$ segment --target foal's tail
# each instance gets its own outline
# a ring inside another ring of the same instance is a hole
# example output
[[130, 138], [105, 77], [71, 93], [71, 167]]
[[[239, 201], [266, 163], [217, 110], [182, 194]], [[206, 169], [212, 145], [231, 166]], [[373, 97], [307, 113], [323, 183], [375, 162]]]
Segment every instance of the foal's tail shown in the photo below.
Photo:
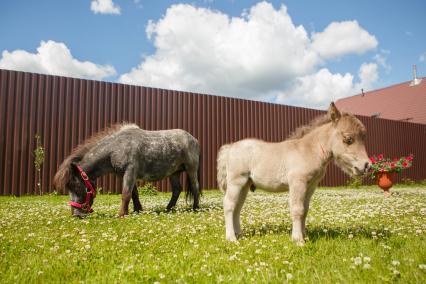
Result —
[[226, 144], [228, 145], [223, 145], [219, 150], [217, 158], [217, 180], [219, 188], [222, 192], [226, 192], [227, 178], [227, 173], [228, 153], [231, 146], [230, 144]]

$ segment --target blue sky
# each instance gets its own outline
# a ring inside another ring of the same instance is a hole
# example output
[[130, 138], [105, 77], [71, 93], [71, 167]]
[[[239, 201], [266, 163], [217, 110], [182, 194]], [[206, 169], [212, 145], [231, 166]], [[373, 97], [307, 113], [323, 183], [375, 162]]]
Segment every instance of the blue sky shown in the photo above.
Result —
[[54, 0], [32, 1], [0, 1], [0, 68], [20, 70], [167, 88], [244, 98], [323, 109], [332, 100], [355, 94], [362, 88], [369, 90], [411, 80], [411, 65], [416, 64], [419, 76], [426, 74], [426, 32], [425, 1], [266, 1], [210, 0], [184, 1], [106, 0], [104, 10], [93, 8], [90, 0]]

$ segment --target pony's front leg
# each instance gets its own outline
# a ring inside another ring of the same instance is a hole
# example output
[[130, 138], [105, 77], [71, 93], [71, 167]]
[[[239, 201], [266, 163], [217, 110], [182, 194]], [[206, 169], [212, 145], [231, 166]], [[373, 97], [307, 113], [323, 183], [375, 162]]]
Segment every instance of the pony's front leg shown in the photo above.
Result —
[[129, 203], [132, 197], [132, 192], [135, 184], [136, 178], [136, 172], [133, 167], [129, 166], [126, 170], [123, 179], [122, 200], [119, 215], [121, 217], [125, 216], [123, 215], [128, 215], [128, 211]]
[[305, 242], [304, 238], [305, 226], [305, 220], [309, 206], [305, 206], [306, 202], [306, 198], [308, 198], [307, 188], [306, 183], [299, 181], [295, 181], [290, 183], [289, 201], [290, 213], [292, 221], [292, 240], [298, 245], [303, 246]]
[[142, 211], [142, 206], [139, 197], [137, 186], [135, 185], [132, 192], [132, 199], [134, 208], [134, 212], [140, 213], [138, 212]]

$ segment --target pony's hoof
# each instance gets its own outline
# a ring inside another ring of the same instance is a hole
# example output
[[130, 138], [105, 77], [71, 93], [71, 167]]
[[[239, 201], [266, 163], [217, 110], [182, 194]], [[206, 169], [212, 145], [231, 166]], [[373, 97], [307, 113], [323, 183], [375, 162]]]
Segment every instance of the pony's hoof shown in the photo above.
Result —
[[83, 219], [87, 217], [87, 215], [85, 214], [73, 214], [72, 217], [79, 218], [79, 219]]
[[296, 241], [296, 246], [300, 247], [304, 247], [305, 245], [305, 241]]

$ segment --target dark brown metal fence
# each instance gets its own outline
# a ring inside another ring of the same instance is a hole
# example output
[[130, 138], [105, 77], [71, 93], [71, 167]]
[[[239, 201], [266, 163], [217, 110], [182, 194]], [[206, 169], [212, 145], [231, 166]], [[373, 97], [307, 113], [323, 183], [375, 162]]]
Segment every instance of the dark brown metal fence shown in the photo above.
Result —
[[[216, 152], [222, 144], [249, 137], [255, 137], [270, 141], [281, 141], [298, 126], [304, 124], [323, 112], [316, 110], [230, 98], [95, 81], [3, 70], [0, 70], [0, 195], [23, 195], [36, 193], [36, 174], [34, 164], [35, 135], [40, 134], [45, 151], [45, 159], [41, 174], [42, 192], [52, 192], [51, 181], [59, 165], [75, 146], [92, 134], [111, 124], [124, 121], [136, 123], [145, 129], [152, 130], [179, 128], [187, 130], [199, 140], [202, 150], [201, 184], [203, 188], [216, 188]], [[368, 153], [384, 153], [391, 156], [396, 156], [411, 153], [415, 155], [414, 167], [399, 175], [399, 180], [403, 177], [419, 180], [426, 178], [426, 125], [361, 117], [368, 130]], [[332, 164], [322, 185], [343, 185], [349, 178]], [[104, 192], [121, 192], [120, 180], [112, 176], [108, 176], [101, 179], [98, 185], [103, 187]], [[164, 181], [156, 184], [163, 191], [168, 191], [169, 185]]]

